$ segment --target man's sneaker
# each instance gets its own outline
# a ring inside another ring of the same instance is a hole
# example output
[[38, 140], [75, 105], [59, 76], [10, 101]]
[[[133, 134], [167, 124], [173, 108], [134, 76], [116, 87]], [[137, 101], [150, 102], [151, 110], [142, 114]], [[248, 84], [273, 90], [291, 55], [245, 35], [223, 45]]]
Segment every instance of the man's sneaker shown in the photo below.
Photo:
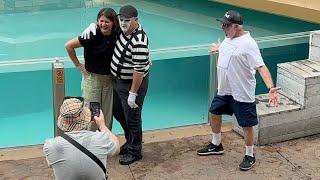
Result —
[[251, 169], [254, 165], [256, 161], [255, 158], [256, 157], [250, 157], [252, 156], [245, 155], [245, 157], [244, 157], [242, 162], [241, 162], [239, 166], [240, 170], [246, 171]]
[[223, 147], [221, 143], [217, 146], [211, 143], [210, 144], [203, 148], [197, 151], [197, 154], [201, 156], [212, 155], [220, 155], [224, 153], [224, 151]]

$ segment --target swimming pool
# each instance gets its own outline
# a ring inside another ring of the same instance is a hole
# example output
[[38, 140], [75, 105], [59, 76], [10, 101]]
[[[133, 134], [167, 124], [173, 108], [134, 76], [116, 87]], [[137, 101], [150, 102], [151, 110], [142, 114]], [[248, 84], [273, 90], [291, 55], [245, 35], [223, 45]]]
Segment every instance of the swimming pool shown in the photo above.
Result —
[[[223, 34], [214, 18], [222, 16], [227, 9], [238, 9], [245, 17], [245, 27], [255, 38], [313, 30], [318, 29], [318, 25], [268, 14], [246, 10], [203, 0], [191, 0], [187, 2], [180, 0], [173, 1], [157, 0], [131, 1], [117, 0], [106, 3], [117, 11], [121, 5], [130, 3], [139, 9], [139, 19], [149, 37], [153, 65], [150, 77], [150, 87], [145, 103], [143, 114], [143, 130], [149, 130], [205, 123], [207, 122], [209, 78], [209, 64], [208, 47], [210, 43], [219, 39], [223, 40]], [[7, 147], [40, 144], [46, 139], [53, 136], [52, 87], [51, 63], [55, 56], [65, 61], [66, 79], [66, 95], [80, 96], [80, 74], [66, 58], [64, 43], [69, 39], [80, 34], [89, 23], [94, 21], [96, 14], [101, 7], [106, 5], [92, 3], [92, 1], [81, 0], [73, 6], [66, 8], [51, 4], [32, 8], [27, 2], [25, 8], [20, 4], [19, 9], [9, 9], [1, 10], [0, 19], [1, 26], [0, 33], [0, 80], [1, 84], [0, 119], [2, 123], [0, 127], [0, 147]], [[307, 58], [308, 38], [304, 37], [293, 41], [284, 40], [278, 41], [261, 41], [260, 46], [267, 65], [275, 72], [276, 63]], [[257, 94], [265, 91], [260, 77], [258, 81], [258, 87]], [[116, 133], [122, 133], [119, 125], [116, 121], [113, 128]], [[261, 20], [262, 16], [269, 21]]]

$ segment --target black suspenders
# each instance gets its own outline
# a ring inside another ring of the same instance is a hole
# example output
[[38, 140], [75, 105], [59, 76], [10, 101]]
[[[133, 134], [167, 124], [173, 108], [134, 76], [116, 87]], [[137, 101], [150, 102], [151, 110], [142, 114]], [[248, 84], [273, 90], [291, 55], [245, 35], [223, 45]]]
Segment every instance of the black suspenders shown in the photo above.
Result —
[[60, 136], [69, 142], [81, 151], [88, 156], [95, 162], [96, 162], [101, 169], [104, 173], [106, 178], [106, 180], [108, 180], [108, 177], [106, 169], [102, 162], [91, 152], [69, 136], [66, 134], [64, 133]]
[[128, 49], [129, 44], [131, 43], [133, 38], [137, 39], [135, 40], [139, 39], [137, 37], [138, 34], [142, 34], [145, 33], [141, 30], [137, 30], [137, 31], [133, 33], [127, 42], [122, 52], [121, 53], [120, 57], [119, 62], [117, 65], [117, 78], [120, 79], [121, 71], [123, 67], [123, 63], [125, 58], [125, 55]]

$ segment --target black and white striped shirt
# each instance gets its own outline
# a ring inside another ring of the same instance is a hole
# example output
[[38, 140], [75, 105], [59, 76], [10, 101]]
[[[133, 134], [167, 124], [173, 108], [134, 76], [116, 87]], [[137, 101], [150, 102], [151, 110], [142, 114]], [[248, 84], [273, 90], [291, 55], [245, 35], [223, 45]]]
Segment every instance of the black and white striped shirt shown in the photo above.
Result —
[[[124, 80], [128, 80], [133, 79], [133, 71], [146, 74], [147, 75], [151, 64], [149, 59], [148, 38], [144, 32], [140, 24], [136, 31], [132, 32], [131, 34], [127, 36], [123, 33], [120, 34], [117, 40], [116, 45], [112, 59], [111, 66], [111, 72], [114, 76]], [[130, 43], [128, 47], [124, 56], [124, 60], [122, 60], [122, 66], [119, 62], [121, 58], [121, 54], [122, 54], [127, 43]], [[120, 72], [118, 75], [118, 69], [120, 66]], [[134, 37], [130, 37], [134, 34]]]

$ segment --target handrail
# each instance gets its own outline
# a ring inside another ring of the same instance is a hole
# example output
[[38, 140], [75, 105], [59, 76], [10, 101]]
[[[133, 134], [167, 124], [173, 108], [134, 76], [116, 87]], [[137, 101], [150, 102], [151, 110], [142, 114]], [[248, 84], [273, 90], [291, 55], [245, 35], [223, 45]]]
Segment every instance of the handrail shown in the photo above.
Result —
[[311, 32], [312, 31], [304, 31], [306, 32], [290, 33], [286, 34], [282, 34], [270, 36], [260, 37], [256, 38], [256, 41], [271, 40], [269, 39], [274, 40], [285, 40], [289, 38], [294, 38], [302, 36], [309, 36]]
[[[175, 47], [162, 48], [154, 49], [150, 50], [150, 54], [156, 55], [163, 54], [178, 52], [184, 52], [200, 50], [206, 50], [212, 45], [210, 44], [200, 44], [198, 45], [181, 46]], [[302, 32], [285, 34], [270, 36], [260, 37], [256, 38], [256, 42], [259, 43], [276, 41], [287, 40], [305, 37], [309, 37], [309, 36], [312, 31], [305, 31], [307, 32]], [[37, 64], [44, 64], [51, 63], [55, 62], [52, 57], [48, 58], [30, 59], [19, 60], [5, 61], [0, 61], [0, 66], [16, 65]], [[61, 61], [62, 62], [70, 62], [69, 58], [67, 57], [58, 57]], [[83, 60], [83, 56], [78, 56], [81, 61]]]
[[[27, 64], [48, 63], [53, 63], [55, 62], [57, 58], [61, 61], [59, 62], [65, 62], [69, 61], [68, 59], [70, 58], [66, 57], [54, 57], [56, 58], [49, 57], [51, 58], [46, 58], [30, 59], [17, 60], [9, 61], [0, 61], [0, 66], [2, 65], [19, 64], [23, 64], [21, 65]], [[83, 58], [83, 56], [78, 56], [79, 60], [82, 60]]]

